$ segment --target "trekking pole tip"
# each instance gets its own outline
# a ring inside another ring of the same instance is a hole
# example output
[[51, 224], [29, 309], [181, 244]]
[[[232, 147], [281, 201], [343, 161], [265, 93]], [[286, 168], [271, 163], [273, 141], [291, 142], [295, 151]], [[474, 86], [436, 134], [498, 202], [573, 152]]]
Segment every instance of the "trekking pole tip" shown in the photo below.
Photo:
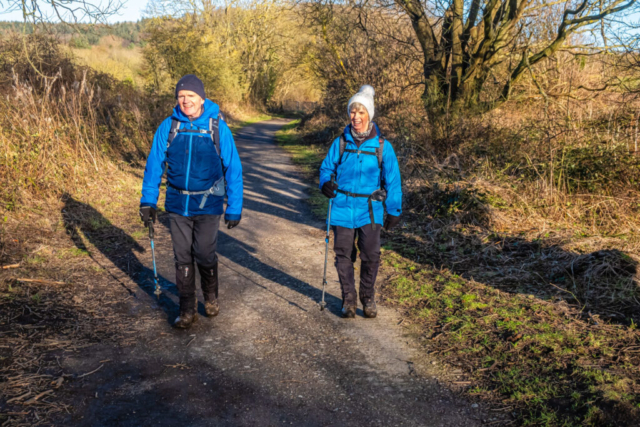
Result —
[[320, 307], [320, 311], [324, 311], [324, 309], [326, 306], [326, 302], [322, 301], [319, 305]]

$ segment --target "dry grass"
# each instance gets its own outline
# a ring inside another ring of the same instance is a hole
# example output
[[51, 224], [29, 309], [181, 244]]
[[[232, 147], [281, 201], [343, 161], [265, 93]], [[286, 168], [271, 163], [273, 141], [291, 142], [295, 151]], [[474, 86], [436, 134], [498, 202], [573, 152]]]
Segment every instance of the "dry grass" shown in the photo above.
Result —
[[133, 345], [139, 339], [140, 328], [148, 328], [147, 314], [139, 312], [131, 319], [129, 301], [137, 288], [126, 267], [139, 265], [133, 251], [144, 252], [146, 235], [136, 213], [139, 198], [140, 168], [108, 174], [109, 183], [93, 182], [79, 192], [30, 204], [5, 214], [5, 220], [0, 231], [0, 265], [19, 264], [18, 268], [0, 270], [0, 401], [3, 405], [0, 420], [5, 425], [52, 425], [76, 409], [66, 390], [82, 379], [82, 373], [73, 372], [65, 364], [65, 359], [99, 343], [120, 346]]
[[[136, 214], [141, 170], [131, 167], [145, 158], [155, 122], [153, 103], [142, 102], [139, 93], [108, 75], [74, 65], [68, 57], [59, 51], [58, 44], [33, 35], [28, 42], [30, 59], [49, 79], [42, 78], [25, 59], [20, 39], [0, 40], [0, 111], [0, 179], [4, 183], [0, 189], [0, 265], [20, 264], [18, 268], [0, 270], [0, 390], [3, 425], [48, 425], [73, 409], [64, 392], [65, 388], [81, 377], [69, 373], [61, 364], [67, 354], [101, 342], [112, 342], [122, 346], [133, 343], [128, 335], [135, 332], [135, 321], [123, 328], [120, 309], [130, 294], [121, 270], [105, 254], [137, 245], [130, 236], [142, 237]], [[92, 208], [79, 214], [71, 209], [70, 200]], [[106, 248], [98, 248], [90, 238], [92, 233], [99, 236]], [[114, 222], [120, 224], [115, 234]]]
[[116, 36], [106, 36], [101, 39], [99, 44], [88, 49], [83, 49], [69, 48], [72, 54], [74, 60], [77, 64], [90, 67], [99, 72], [108, 74], [121, 81], [129, 82], [139, 88], [143, 88], [146, 83], [145, 78], [141, 75], [144, 63], [144, 59], [142, 53], [142, 48], [130, 44], [126, 41]]
[[0, 190], [0, 203], [9, 211], [28, 204], [30, 199], [39, 200], [68, 193], [77, 193], [94, 184], [108, 185], [115, 174], [126, 165], [144, 160], [153, 132], [153, 126], [159, 122], [163, 110], [169, 111], [170, 106], [158, 100], [144, 99], [142, 94], [106, 74], [98, 73], [89, 68], [76, 66], [59, 49], [56, 43], [34, 36], [29, 44], [31, 60], [50, 78], [43, 78], [27, 63], [19, 38], [1, 41], [2, 60], [0, 64], [0, 87], [6, 95], [0, 99], [0, 107], [4, 113], [0, 118], [0, 178], [4, 184]]

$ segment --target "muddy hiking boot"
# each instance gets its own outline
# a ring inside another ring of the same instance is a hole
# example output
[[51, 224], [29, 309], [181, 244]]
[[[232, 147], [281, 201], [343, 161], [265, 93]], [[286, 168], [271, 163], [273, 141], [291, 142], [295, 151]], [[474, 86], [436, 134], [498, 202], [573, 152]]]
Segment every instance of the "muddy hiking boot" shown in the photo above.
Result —
[[218, 289], [219, 285], [218, 278], [218, 265], [217, 263], [212, 267], [207, 268], [198, 266], [201, 278], [201, 285], [205, 301], [205, 312], [208, 317], [213, 317], [217, 316], [219, 312], [218, 295]]
[[363, 304], [363, 308], [364, 316], [367, 318], [375, 318], [377, 315], [377, 307], [375, 301], [376, 300], [368, 300], [370, 301], [365, 301]]
[[209, 317], [213, 317], [217, 316], [219, 312], [219, 307], [218, 302], [217, 300], [213, 300], [211, 301], [205, 301], [205, 311], [207, 316]]
[[181, 329], [188, 329], [192, 324], [197, 323], [198, 317], [195, 311], [192, 312], [182, 313], [175, 319], [174, 325], [175, 327]]
[[344, 305], [342, 309], [342, 317], [345, 318], [355, 318], [356, 312], [356, 305]]

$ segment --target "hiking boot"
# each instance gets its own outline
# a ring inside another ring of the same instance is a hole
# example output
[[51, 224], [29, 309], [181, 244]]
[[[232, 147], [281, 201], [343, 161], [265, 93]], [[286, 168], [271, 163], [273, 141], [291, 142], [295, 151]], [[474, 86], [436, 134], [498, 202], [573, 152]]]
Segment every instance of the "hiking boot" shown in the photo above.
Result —
[[356, 306], [354, 305], [347, 305], [342, 308], [342, 317], [345, 318], [355, 318], [356, 312]]
[[205, 311], [207, 316], [210, 317], [214, 317], [218, 315], [219, 311], [219, 305], [217, 300], [214, 300], [210, 301], [205, 301]]
[[363, 308], [364, 316], [367, 318], [375, 318], [377, 315], [377, 307], [375, 301], [372, 300], [365, 303]]
[[181, 329], [186, 329], [190, 328], [192, 324], [197, 322], [198, 318], [197, 314], [194, 312], [190, 312], [188, 313], [181, 313], [176, 319], [174, 323], [174, 327]]

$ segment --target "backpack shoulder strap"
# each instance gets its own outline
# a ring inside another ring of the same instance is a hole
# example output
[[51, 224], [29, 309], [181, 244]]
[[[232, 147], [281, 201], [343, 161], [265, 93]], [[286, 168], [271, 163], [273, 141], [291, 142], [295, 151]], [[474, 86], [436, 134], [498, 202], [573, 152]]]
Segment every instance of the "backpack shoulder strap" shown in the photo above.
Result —
[[379, 135], [379, 146], [376, 150], [376, 152], [378, 159], [378, 164], [380, 169], [382, 169], [383, 155], [384, 145], [385, 141], [383, 137]]
[[211, 135], [217, 154], [221, 157], [220, 139], [219, 128], [219, 118], [210, 118], [209, 125], [209, 129], [211, 133]]
[[346, 147], [346, 139], [343, 133], [340, 135], [339, 144], [339, 159], [338, 164], [341, 164], [343, 155], [345, 151]]
[[180, 126], [180, 122], [176, 119], [172, 119], [170, 130], [167, 141], [167, 150], [174, 139], [177, 133]]
[[220, 137], [219, 122], [221, 118], [221, 112], [218, 117], [214, 118], [210, 118], [209, 125], [210, 134], [214, 144], [215, 149], [220, 159], [223, 173], [223, 176], [226, 176], [226, 168], [224, 164], [220, 144]]

